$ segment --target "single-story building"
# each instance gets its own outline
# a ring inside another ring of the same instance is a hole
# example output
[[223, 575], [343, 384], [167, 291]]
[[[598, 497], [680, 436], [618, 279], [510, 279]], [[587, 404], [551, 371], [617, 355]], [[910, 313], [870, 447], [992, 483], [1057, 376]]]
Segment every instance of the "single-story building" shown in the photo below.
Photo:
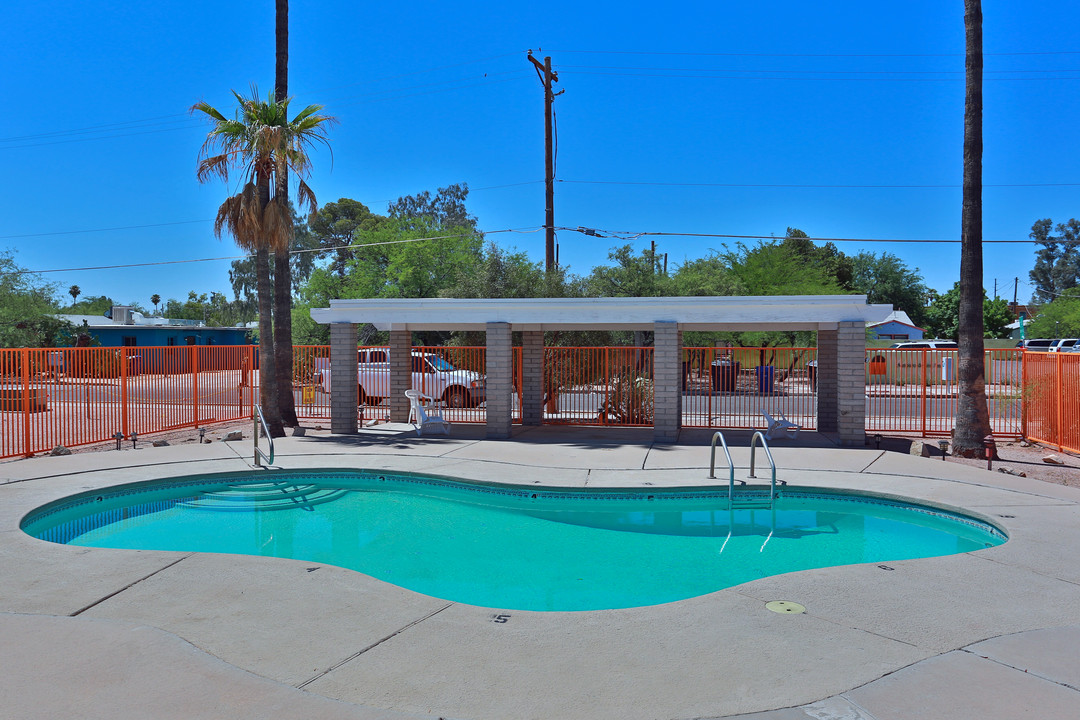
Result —
[[867, 327], [872, 331], [875, 339], [908, 340], [922, 340], [924, 336], [924, 330], [914, 325], [907, 313], [901, 310], [894, 310], [890, 315], [880, 322], [868, 323]]
[[315, 322], [331, 325], [331, 430], [339, 434], [357, 433], [358, 324], [369, 323], [390, 334], [390, 420], [406, 423], [410, 404], [404, 394], [411, 386], [412, 331], [469, 330], [486, 332], [486, 436], [495, 439], [511, 437], [514, 389], [512, 332], [522, 333], [522, 424], [537, 425], [543, 421], [543, 332], [558, 330], [651, 330], [654, 340], [654, 441], [668, 444], [676, 441], [682, 424], [682, 332], [687, 331], [809, 330], [817, 332], [817, 430], [836, 434], [842, 445], [864, 445], [865, 407], [864, 359], [867, 324], [881, 322], [892, 313], [892, 305], [868, 305], [865, 295], [808, 296], [483, 299], [381, 299], [331, 300], [330, 307], [310, 310]]
[[104, 347], [162, 347], [186, 345], [241, 345], [248, 344], [246, 327], [211, 327], [194, 320], [148, 317], [128, 306], [113, 306], [110, 316], [78, 315], [57, 315], [58, 318], [65, 319], [93, 338]]

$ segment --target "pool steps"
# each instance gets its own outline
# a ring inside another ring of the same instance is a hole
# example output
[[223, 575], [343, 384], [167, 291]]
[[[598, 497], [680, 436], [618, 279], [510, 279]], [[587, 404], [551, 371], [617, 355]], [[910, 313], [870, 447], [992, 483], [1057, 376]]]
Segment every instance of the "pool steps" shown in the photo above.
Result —
[[307, 507], [333, 501], [347, 494], [348, 490], [337, 488], [325, 488], [311, 484], [297, 484], [281, 482], [251, 484], [247, 483], [229, 486], [223, 490], [203, 492], [199, 497], [181, 502], [181, 506], [208, 510], [233, 511], [270, 510], [292, 508], [298, 506]]

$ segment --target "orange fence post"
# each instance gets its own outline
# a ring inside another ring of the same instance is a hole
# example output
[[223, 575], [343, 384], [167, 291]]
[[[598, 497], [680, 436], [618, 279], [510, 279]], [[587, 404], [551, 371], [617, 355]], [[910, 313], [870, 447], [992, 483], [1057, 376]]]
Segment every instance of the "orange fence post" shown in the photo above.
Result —
[[198, 428], [200, 424], [199, 401], [199, 386], [198, 375], [199, 371], [198, 358], [198, 345], [191, 345], [191, 360], [190, 365], [192, 376], [192, 398], [194, 426]]
[[128, 392], [127, 347], [120, 347], [120, 358], [121, 364], [119, 376], [120, 388], [121, 420], [121, 431], [124, 437], [129, 437], [128, 408]]
[[926, 438], [927, 434], [926, 424], [927, 422], [927, 396], [928, 374], [927, 351], [925, 348], [921, 350], [922, 380], [920, 409], [921, 421], [921, 436]]
[[29, 349], [24, 348], [21, 352], [22, 368], [21, 367], [23, 398], [24, 442], [23, 447], [25, 457], [33, 457], [30, 417], [29, 356]]
[[1063, 451], [1065, 430], [1063, 412], [1064, 400], [1062, 368], [1062, 355], [1058, 353], [1054, 353], [1054, 373], [1053, 377], [1054, 381], [1053, 385], [1055, 402], [1056, 418], [1055, 429], [1056, 441], [1059, 451]]

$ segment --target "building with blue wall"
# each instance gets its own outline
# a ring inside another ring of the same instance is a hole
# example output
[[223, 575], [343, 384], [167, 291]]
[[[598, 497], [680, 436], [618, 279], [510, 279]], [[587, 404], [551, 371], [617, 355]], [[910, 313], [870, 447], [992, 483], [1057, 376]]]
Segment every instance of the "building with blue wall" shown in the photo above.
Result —
[[189, 345], [201, 346], [214, 345], [249, 345], [248, 327], [210, 327], [196, 321], [155, 317], [148, 317], [125, 306], [113, 306], [111, 317], [86, 315], [60, 315], [56, 316], [72, 323], [80, 333], [88, 335], [103, 347], [163, 347]]
[[874, 333], [874, 339], [909, 340], [920, 340], [924, 338], [924, 330], [914, 325], [905, 311], [894, 311], [883, 321], [866, 326]]

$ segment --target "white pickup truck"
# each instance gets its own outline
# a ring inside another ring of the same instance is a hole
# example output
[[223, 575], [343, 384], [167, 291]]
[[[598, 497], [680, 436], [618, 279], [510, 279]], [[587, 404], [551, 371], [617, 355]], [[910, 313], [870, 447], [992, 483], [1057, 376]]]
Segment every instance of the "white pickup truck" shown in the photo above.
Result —
[[[485, 401], [486, 384], [484, 376], [473, 371], [456, 368], [444, 359], [434, 354], [424, 354], [413, 351], [412, 356], [412, 387], [428, 397], [445, 403], [448, 407], [457, 408], [477, 407]], [[373, 348], [358, 350], [358, 387], [359, 405], [377, 405], [390, 395], [390, 353], [388, 349]], [[322, 388], [329, 393], [331, 373], [329, 358], [315, 358], [315, 370], [318, 374]]]

